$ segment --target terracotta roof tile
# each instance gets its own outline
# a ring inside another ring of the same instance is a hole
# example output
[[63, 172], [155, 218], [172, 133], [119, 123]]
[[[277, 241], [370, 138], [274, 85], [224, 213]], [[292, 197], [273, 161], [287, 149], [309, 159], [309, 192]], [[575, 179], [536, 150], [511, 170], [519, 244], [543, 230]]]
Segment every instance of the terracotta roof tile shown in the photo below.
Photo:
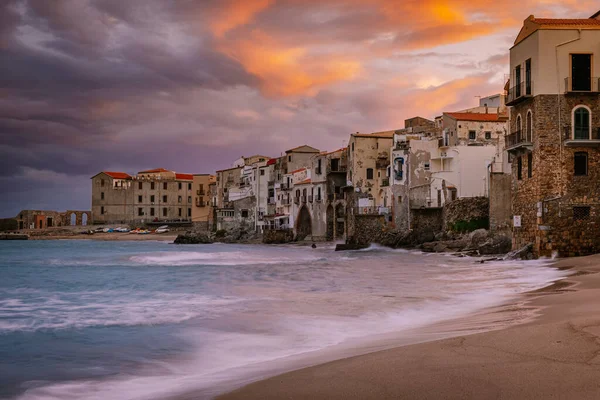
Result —
[[296, 185], [294, 186], [299, 185], [307, 184], [311, 183], [311, 179], [310, 178], [303, 181], [299, 182], [293, 185]]
[[193, 180], [193, 174], [177, 173], [175, 174], [176, 180]]
[[504, 114], [495, 114], [473, 113], [443, 113], [457, 120], [466, 121], [471, 121], [492, 122], [504, 122], [509, 118]]
[[294, 171], [290, 172], [290, 174], [292, 174], [304, 171], [307, 169], [305, 168], [301, 168], [299, 169], [298, 169]]
[[579, 25], [588, 26], [600, 26], [600, 20], [594, 19], [561, 19], [539, 18], [534, 18], [532, 21], [542, 26], [542, 27], [547, 26], [581, 26]]
[[144, 173], [156, 173], [167, 172], [171, 172], [163, 168], [157, 168], [155, 169], [147, 170], [138, 172], [139, 174]]
[[128, 174], [123, 172], [119, 172], [103, 171], [103, 173], [115, 179], [131, 179], [132, 177]]

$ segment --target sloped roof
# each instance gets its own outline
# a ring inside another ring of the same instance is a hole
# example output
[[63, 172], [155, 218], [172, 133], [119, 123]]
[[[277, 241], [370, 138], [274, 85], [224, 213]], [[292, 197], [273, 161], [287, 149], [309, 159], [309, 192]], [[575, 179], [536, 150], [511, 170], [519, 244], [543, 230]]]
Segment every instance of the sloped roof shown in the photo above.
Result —
[[328, 155], [333, 154], [339, 152], [343, 152], [347, 150], [347, 147], [344, 147], [339, 149], [327, 152], [320, 153], [323, 155]]
[[[100, 172], [103, 173], [115, 179], [132, 179], [132, 178], [129, 174], [122, 172], [104, 171]], [[100, 174], [100, 173], [96, 175], [94, 176], [96, 176]]]
[[311, 179], [310, 178], [303, 181], [299, 182], [295, 184], [294, 185], [294, 186], [307, 184], [311, 183]]
[[305, 168], [301, 168], [299, 169], [298, 169], [294, 171], [290, 172], [290, 174], [292, 174], [304, 171], [307, 169]]
[[493, 122], [504, 122], [508, 119], [507, 115], [503, 114], [496, 114], [474, 113], [461, 113], [455, 112], [457, 113], [445, 113], [443, 114], [451, 117], [456, 120], [465, 121], [470, 121]]
[[563, 19], [541, 18], [536, 18], [535, 16], [531, 15], [525, 20], [523, 25], [513, 45], [517, 45], [538, 30], [549, 30], [572, 29], [583, 29], [585, 30], [600, 29], [600, 20], [595, 18], [600, 14], [600, 11], [590, 18], [584, 19]]
[[306, 145], [302, 145], [285, 151], [287, 153], [293, 152], [300, 153], [318, 153], [321, 151], [313, 147]]
[[590, 17], [591, 18], [599, 18], [600, 16], [600, 9], [599, 11], [595, 13], [595, 14]]
[[193, 174], [180, 173], [176, 173], [175, 176], [176, 180], [193, 180]]
[[147, 170], [143, 171], [139, 171], [138, 174], [147, 173], [154, 173], [171, 172], [163, 168], [157, 168], [155, 169]]

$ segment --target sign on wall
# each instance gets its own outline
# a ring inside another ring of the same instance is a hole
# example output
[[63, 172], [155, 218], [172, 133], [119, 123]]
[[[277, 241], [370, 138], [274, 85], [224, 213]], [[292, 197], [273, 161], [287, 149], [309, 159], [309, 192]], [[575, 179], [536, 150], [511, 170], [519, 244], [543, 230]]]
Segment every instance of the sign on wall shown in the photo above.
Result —
[[521, 217], [520, 215], [517, 215], [513, 216], [513, 227], [521, 227]]

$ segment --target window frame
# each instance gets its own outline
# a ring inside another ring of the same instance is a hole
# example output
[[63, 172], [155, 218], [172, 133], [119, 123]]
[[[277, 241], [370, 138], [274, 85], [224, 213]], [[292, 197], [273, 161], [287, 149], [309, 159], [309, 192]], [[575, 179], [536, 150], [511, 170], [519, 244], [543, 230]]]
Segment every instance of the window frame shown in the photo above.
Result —
[[[573, 176], [588, 176], [589, 172], [589, 157], [588, 152], [582, 151], [578, 151], [573, 154]], [[584, 161], [585, 172], [583, 173], [578, 173], [577, 163], [576, 159], [579, 158], [584, 158], [585, 162]]]
[[[572, 124], [572, 129], [571, 136], [573, 140], [590, 140], [592, 131], [592, 111], [588, 106], [580, 104], [574, 107], [572, 111], [572, 116], [571, 120]], [[588, 127], [587, 125], [588, 133], [587, 138], [580, 138], [576, 137], [577, 129], [576, 124], [576, 120], [577, 116], [576, 115], [579, 110], [585, 110], [588, 115]]]
[[374, 169], [372, 168], [367, 168], [366, 171], [366, 179], [369, 180], [373, 180], [374, 178]]

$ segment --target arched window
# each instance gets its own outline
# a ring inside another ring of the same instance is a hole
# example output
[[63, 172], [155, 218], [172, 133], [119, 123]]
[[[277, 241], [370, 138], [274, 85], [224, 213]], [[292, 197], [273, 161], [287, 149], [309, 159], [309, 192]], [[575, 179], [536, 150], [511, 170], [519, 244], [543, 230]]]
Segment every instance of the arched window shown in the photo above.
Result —
[[526, 141], [530, 143], [533, 141], [532, 122], [532, 113], [530, 110], [527, 114], [526, 119]]
[[523, 137], [522, 126], [522, 122], [521, 117], [522, 116], [518, 115], [516, 120], [516, 124], [517, 138], [518, 142], [520, 142], [522, 137]]
[[573, 138], [576, 140], [590, 140], [590, 126], [591, 114], [588, 108], [580, 106], [574, 110], [573, 115]]

